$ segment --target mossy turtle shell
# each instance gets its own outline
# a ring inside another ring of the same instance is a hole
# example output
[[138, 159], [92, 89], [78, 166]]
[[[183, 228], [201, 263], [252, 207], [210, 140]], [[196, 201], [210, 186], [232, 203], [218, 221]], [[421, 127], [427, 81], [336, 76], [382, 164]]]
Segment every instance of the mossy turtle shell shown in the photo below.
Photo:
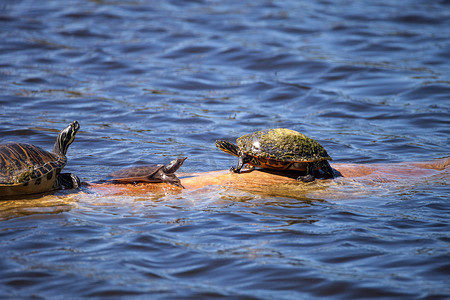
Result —
[[256, 132], [242, 136], [237, 139], [237, 144], [241, 151], [254, 157], [286, 162], [313, 162], [327, 160], [333, 160], [327, 153], [323, 146], [314, 140], [296, 131], [282, 128], [270, 129]]

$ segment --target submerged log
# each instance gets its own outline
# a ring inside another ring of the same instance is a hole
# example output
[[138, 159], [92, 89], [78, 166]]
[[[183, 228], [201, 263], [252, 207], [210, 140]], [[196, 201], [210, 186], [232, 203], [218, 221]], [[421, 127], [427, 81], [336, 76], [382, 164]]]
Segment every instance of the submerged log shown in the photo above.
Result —
[[[293, 173], [269, 170], [245, 170], [239, 174], [232, 173], [228, 170], [215, 171], [202, 173], [178, 174], [186, 190], [196, 190], [211, 186], [222, 188], [233, 188], [266, 195], [289, 197], [297, 197], [312, 190], [323, 189], [337, 179], [343, 185], [347, 179], [352, 182], [358, 181], [369, 184], [373, 183], [402, 182], [410, 180], [417, 180], [421, 178], [443, 173], [448, 177], [448, 167], [450, 163], [450, 157], [428, 162], [411, 162], [387, 164], [368, 164], [338, 163], [332, 164], [333, 168], [343, 176], [333, 180], [317, 180], [311, 183], [304, 183], [296, 180], [298, 173]], [[141, 195], [151, 193], [180, 193], [182, 188], [165, 183], [115, 184], [103, 184], [91, 184], [90, 188], [101, 194], [116, 195]]]

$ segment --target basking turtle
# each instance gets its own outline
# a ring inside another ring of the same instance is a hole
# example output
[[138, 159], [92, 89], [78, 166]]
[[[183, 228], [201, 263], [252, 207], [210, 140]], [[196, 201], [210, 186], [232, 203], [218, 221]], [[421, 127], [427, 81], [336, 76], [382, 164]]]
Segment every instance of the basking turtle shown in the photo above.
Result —
[[112, 173], [107, 177], [105, 181], [115, 183], [161, 183], [163, 182], [172, 184], [183, 188], [179, 179], [174, 173], [178, 169], [182, 166], [183, 162], [188, 158], [185, 157], [183, 158], [179, 158], [172, 161], [166, 165], [161, 164], [149, 165], [128, 168], [117, 171]]
[[47, 192], [64, 186], [66, 188], [78, 188], [80, 181], [76, 175], [68, 173], [60, 173], [66, 164], [67, 160], [66, 155], [68, 148], [73, 141], [80, 127], [78, 122], [74, 121], [59, 133], [52, 152], [49, 152], [37, 146], [30, 144], [12, 142], [0, 145], [0, 197]]
[[239, 161], [236, 167], [231, 168], [232, 172], [240, 173], [241, 168], [246, 164], [267, 169], [283, 170], [306, 171], [306, 175], [296, 178], [304, 182], [315, 181], [315, 170], [321, 170], [322, 178], [334, 178], [333, 171], [327, 160], [332, 160], [323, 147], [316, 141], [296, 131], [282, 128], [259, 131], [242, 136], [237, 139], [237, 146], [227, 141], [221, 140], [217, 140], [215, 144], [220, 149], [225, 152], [239, 157]]

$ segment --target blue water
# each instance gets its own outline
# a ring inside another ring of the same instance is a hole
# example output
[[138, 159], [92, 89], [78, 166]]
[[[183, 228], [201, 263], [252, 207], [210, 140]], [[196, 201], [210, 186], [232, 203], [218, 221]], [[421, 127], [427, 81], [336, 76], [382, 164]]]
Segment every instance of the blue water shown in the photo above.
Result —
[[[188, 157], [180, 171], [188, 173], [227, 169], [237, 161], [214, 147], [215, 138], [232, 140], [246, 133], [279, 126], [297, 130], [321, 142], [335, 162], [368, 164], [420, 161], [449, 157], [450, 89], [450, 7], [447, 1], [158, 1], [4, 1], [0, 4], [0, 144], [9, 141], [29, 142], [51, 150], [58, 131], [76, 119], [82, 127], [68, 153], [67, 171], [76, 173], [83, 181], [95, 181], [120, 168], [136, 165], [167, 162], [176, 157]], [[79, 297], [196, 298], [300, 299], [305, 298], [390, 298], [425, 299], [449, 297], [450, 210], [448, 172], [407, 182], [371, 184], [342, 180], [294, 197], [260, 194], [214, 187], [172, 195], [108, 196], [85, 192], [70, 195], [64, 191], [29, 199], [0, 202], [0, 298], [75, 298]]]

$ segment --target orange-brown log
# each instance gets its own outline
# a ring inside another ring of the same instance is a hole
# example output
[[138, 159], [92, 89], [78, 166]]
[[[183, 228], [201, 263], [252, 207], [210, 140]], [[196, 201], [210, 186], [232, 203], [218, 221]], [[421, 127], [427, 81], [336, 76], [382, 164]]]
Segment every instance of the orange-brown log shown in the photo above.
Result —
[[[323, 185], [314, 185], [314, 183], [303, 183], [296, 180], [298, 174], [278, 171], [262, 170], [244, 171], [239, 174], [231, 173], [227, 170], [222, 170], [202, 173], [184, 174], [179, 174], [182, 183], [186, 190], [194, 190], [209, 186], [227, 187], [271, 195], [289, 196], [298, 195], [314, 189], [323, 188]], [[353, 180], [359, 180], [367, 182], [390, 182], [410, 180], [425, 176], [431, 176], [447, 170], [447, 168], [450, 163], [450, 158], [443, 159], [427, 162], [383, 164], [366, 164], [340, 163], [332, 164], [333, 168], [342, 174], [343, 179], [350, 178]], [[97, 193], [112, 195], [141, 195], [151, 193], [173, 193], [182, 192], [181, 188], [165, 183], [117, 184], [91, 184], [89, 187], [94, 189]], [[329, 180], [319, 181], [320, 182], [326, 182]]]

